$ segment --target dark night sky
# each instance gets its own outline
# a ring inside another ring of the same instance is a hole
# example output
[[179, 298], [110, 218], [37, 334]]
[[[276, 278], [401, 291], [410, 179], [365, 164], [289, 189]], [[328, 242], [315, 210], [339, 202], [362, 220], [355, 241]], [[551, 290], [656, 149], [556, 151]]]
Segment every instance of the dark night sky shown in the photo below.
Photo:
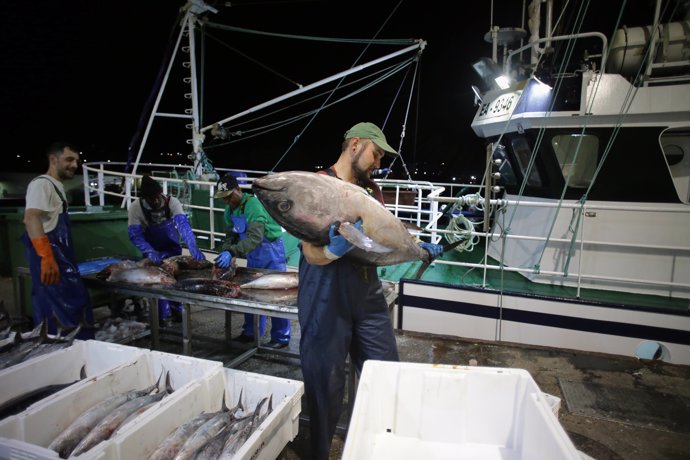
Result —
[[[0, 97], [2, 136], [9, 145], [9, 170], [44, 171], [42, 154], [50, 140], [68, 139], [79, 144], [88, 160], [126, 161], [128, 148], [166, 52], [170, 32], [183, 1], [7, 0], [0, 3]], [[371, 38], [395, 9], [378, 38], [422, 38], [429, 43], [422, 56], [418, 98], [413, 99], [402, 153], [407, 162], [428, 161], [433, 167], [445, 160], [448, 174], [467, 175], [481, 166], [482, 144], [469, 127], [475, 110], [470, 86], [477, 83], [470, 66], [480, 56], [490, 56], [491, 46], [482, 39], [490, 25], [490, 1], [466, 2], [435, 0], [403, 0], [397, 10], [398, 0], [302, 1], [242, 1], [223, 8], [223, 2], [214, 2], [222, 12], [209, 18], [214, 22], [275, 32], [333, 37]], [[230, 115], [296, 88], [285, 80], [263, 70], [255, 64], [208, 38], [206, 103], [210, 113], [205, 123]], [[400, 77], [321, 113], [277, 169], [311, 169], [316, 165], [335, 161], [344, 131], [356, 121], [367, 120], [382, 124], [400, 83]], [[291, 79], [308, 84], [352, 66], [364, 45], [316, 45], [290, 41], [281, 43], [213, 30], [210, 34]], [[270, 133], [265, 142], [247, 141], [206, 150], [215, 166], [271, 169], [306, 123], [300, 122]], [[160, 151], [189, 153], [190, 149], [171, 127], [154, 129], [144, 161], [158, 161]], [[494, 23], [506, 27], [520, 27], [522, 1], [496, 0]], [[407, 101], [407, 92], [385, 130], [392, 145], [399, 145], [403, 108]], [[172, 88], [165, 96], [163, 107], [174, 110], [183, 98]], [[631, 0], [649, 10], [650, 0]], [[622, 2], [610, 1], [613, 17]], [[35, 159], [28, 166], [24, 160], [28, 157]]]

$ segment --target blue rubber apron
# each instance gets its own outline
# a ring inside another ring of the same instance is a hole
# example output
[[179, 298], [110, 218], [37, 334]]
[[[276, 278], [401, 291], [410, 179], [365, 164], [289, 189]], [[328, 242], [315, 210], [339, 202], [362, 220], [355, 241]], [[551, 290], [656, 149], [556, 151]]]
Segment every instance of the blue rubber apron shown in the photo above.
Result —
[[[144, 232], [144, 237], [149, 244], [159, 253], [162, 259], [174, 256], [181, 255], [182, 249], [180, 244], [178, 231], [174, 223], [173, 219], [167, 219], [158, 224], [152, 224], [147, 226]], [[164, 320], [170, 317], [173, 310], [177, 312], [182, 312], [182, 307], [179, 302], [171, 301], [164, 299], [158, 299], [159, 320]]]
[[[46, 319], [48, 323], [48, 332], [52, 334], [58, 333], [55, 318], [65, 327], [75, 327], [81, 323], [83, 325], [93, 325], [93, 314], [88, 291], [83, 283], [74, 255], [69, 218], [66, 201], [55, 185], [51, 182], [62, 203], [62, 211], [59, 215], [57, 226], [51, 231], [46, 234], [50, 242], [54, 256], [59, 268], [60, 280], [57, 285], [44, 285], [41, 281], [41, 258], [36, 252], [27, 233], [23, 234], [21, 239], [26, 249], [26, 253], [32, 280], [32, 313], [34, 325], [38, 325]], [[94, 339], [94, 330], [90, 328], [81, 330], [75, 338], [84, 339]]]
[[[280, 271], [286, 271], [286, 260], [284, 246], [282, 238], [278, 238], [271, 243], [264, 235], [262, 242], [246, 256], [248, 268], [255, 268], [270, 269]], [[290, 337], [290, 319], [271, 317], [271, 341], [279, 343], [289, 343]], [[243, 214], [238, 216], [231, 216], [233, 227], [232, 231], [238, 234], [241, 240], [246, 239], [247, 223], [246, 218]], [[250, 337], [254, 337], [253, 322], [253, 314], [245, 314], [245, 321], [243, 327], [243, 334]], [[265, 329], [266, 317], [262, 315], [259, 320], [259, 335], [263, 336]]]

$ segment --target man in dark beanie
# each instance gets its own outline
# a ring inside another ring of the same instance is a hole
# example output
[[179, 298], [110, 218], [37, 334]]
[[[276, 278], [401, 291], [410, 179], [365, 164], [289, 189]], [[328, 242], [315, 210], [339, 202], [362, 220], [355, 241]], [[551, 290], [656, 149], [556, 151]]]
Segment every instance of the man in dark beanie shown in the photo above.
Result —
[[[160, 184], [149, 176], [143, 175], [139, 192], [140, 198], [134, 201], [128, 211], [128, 233], [131, 241], [142, 253], [144, 257], [159, 265], [163, 259], [181, 254], [180, 236], [189, 250], [191, 255], [197, 260], [205, 260], [205, 256], [202, 251], [197, 248], [195, 237], [181, 203], [177, 198], [163, 194], [163, 190]], [[180, 308], [179, 303], [159, 300], [159, 310], [161, 323], [168, 324], [172, 306], [178, 313]]]

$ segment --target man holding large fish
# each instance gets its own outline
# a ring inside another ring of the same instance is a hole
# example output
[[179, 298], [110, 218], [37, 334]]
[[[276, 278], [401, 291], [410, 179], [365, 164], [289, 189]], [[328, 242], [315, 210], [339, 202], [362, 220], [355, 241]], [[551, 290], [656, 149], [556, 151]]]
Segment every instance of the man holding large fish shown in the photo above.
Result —
[[[180, 235], [188, 248], [192, 257], [196, 260], [205, 260], [205, 256], [198, 247], [190, 224], [179, 200], [175, 197], [163, 194], [163, 189], [159, 183], [148, 175], [143, 175], [139, 192], [140, 198], [133, 202], [128, 212], [128, 234], [131, 241], [141, 252], [143, 256], [159, 266], [165, 258], [181, 255], [182, 251], [180, 240]], [[158, 302], [160, 323], [169, 326], [171, 313], [179, 313], [181, 309], [181, 304], [160, 298]]]
[[269, 175], [254, 181], [253, 189], [271, 215], [289, 232], [301, 239], [302, 254], [299, 265], [298, 315], [301, 330], [300, 357], [310, 416], [310, 437], [313, 459], [327, 459], [333, 435], [341, 412], [345, 381], [345, 363], [348, 352], [359, 373], [366, 359], [398, 361], [398, 353], [388, 308], [376, 267], [414, 260], [422, 260], [426, 264], [443, 252], [443, 246], [415, 241], [402, 223], [383, 206], [383, 196], [378, 186], [370, 177], [371, 171], [379, 166], [384, 155], [397, 156], [396, 150], [389, 145], [382, 131], [372, 123], [358, 123], [345, 133], [340, 156], [335, 164], [320, 174], [305, 172], [288, 172]]

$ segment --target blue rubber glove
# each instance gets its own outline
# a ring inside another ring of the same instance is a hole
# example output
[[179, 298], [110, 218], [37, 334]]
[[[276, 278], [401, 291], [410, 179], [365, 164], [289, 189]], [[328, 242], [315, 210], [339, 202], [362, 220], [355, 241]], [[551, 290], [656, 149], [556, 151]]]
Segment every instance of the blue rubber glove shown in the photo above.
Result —
[[[342, 257], [353, 248], [353, 245], [337, 232], [337, 228], [339, 224], [335, 223], [329, 227], [329, 243], [325, 249], [325, 254], [327, 258], [334, 260]], [[358, 218], [353, 226], [362, 232], [362, 220]]]
[[128, 228], [128, 234], [131, 241], [138, 250], [146, 257], [150, 259], [157, 264], [161, 264], [161, 256], [146, 240], [144, 236], [144, 231], [142, 225], [130, 225]]
[[189, 250], [190, 250], [190, 254], [195, 260], [200, 261], [206, 260], [205, 254], [197, 247], [190, 247]]
[[438, 257], [443, 254], [443, 246], [441, 245], [423, 242], [419, 242], [419, 246], [425, 250], [430, 254], [432, 258], [434, 258]]
[[146, 257], [150, 260], [156, 265], [160, 265], [162, 261], [162, 258], [160, 254], [156, 251], [152, 249], [152, 250], [146, 253]]
[[226, 269], [229, 268], [232, 260], [232, 254], [228, 251], [223, 251], [216, 257], [214, 261], [216, 266], [220, 268]]
[[205, 255], [197, 247], [194, 233], [185, 214], [178, 214], [173, 217], [173, 220], [182, 238], [189, 250], [192, 257], [196, 260], [205, 260]]

